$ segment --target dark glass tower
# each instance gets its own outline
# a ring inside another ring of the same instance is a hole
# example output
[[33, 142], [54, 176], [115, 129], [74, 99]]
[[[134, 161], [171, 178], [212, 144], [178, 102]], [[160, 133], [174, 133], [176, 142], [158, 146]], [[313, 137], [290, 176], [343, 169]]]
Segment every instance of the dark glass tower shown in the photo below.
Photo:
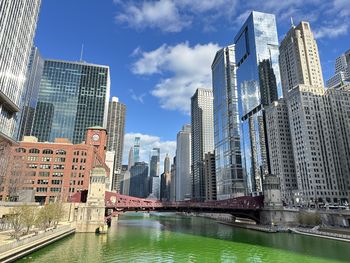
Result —
[[74, 62], [51, 60], [45, 60], [38, 98], [38, 101], [32, 131], [32, 135], [38, 137], [39, 141], [54, 141], [55, 138], [68, 138], [74, 143], [80, 143], [84, 140], [86, 129], [92, 126], [99, 126], [106, 127], [107, 116], [110, 85], [110, 75], [108, 66], [97, 65], [80, 62]]

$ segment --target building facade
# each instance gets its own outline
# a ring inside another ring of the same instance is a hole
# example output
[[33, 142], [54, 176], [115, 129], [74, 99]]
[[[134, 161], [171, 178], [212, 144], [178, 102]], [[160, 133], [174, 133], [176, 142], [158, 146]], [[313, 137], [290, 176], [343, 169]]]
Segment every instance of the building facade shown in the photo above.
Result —
[[208, 201], [213, 200], [217, 200], [217, 196], [216, 177], [215, 156], [215, 153], [210, 153], [210, 152], [205, 154], [204, 163], [204, 174], [205, 194], [205, 200]]
[[[246, 175], [246, 193], [260, 194], [262, 191], [262, 182], [264, 178], [269, 172], [269, 164], [264, 111], [264, 102], [276, 98], [275, 94], [282, 96], [279, 65], [278, 60], [279, 53], [278, 46], [278, 40], [275, 17], [274, 15], [253, 11], [235, 37], [234, 41], [235, 45], [235, 56], [237, 68], [237, 85], [238, 95], [239, 117], [241, 121], [241, 150], [243, 154], [243, 164]], [[265, 85], [276, 82], [276, 86]], [[277, 92], [271, 90], [277, 88]]]
[[329, 203], [336, 204], [343, 203], [348, 200], [348, 187], [349, 161], [347, 160], [349, 145], [348, 137], [349, 131], [348, 123], [349, 119], [347, 111], [349, 107], [346, 102], [349, 98], [350, 92], [349, 90], [337, 93], [334, 89], [326, 93], [324, 87], [319, 87], [304, 85], [300, 85], [289, 91], [287, 99], [289, 120], [292, 140], [297, 180], [298, 188], [301, 193], [300, 199], [301, 204], [306, 205], [325, 204]]
[[107, 129], [108, 135], [107, 150], [110, 151], [115, 152], [115, 156], [114, 163], [112, 185], [111, 184], [112, 189], [117, 191], [118, 193], [120, 192], [121, 174], [122, 163], [124, 142], [125, 126], [125, 121], [126, 107], [124, 104], [120, 103], [117, 97], [112, 97], [112, 99], [109, 103], [107, 121]]
[[182, 130], [178, 132], [177, 137], [175, 171], [176, 174], [175, 179], [175, 195], [176, 201], [181, 201], [191, 199], [192, 195], [192, 188], [191, 165], [191, 156], [192, 158], [191, 151], [191, 125], [188, 124], [183, 126]]
[[44, 61], [37, 47], [33, 47], [31, 53], [29, 61], [27, 74], [26, 81], [21, 103], [21, 111], [17, 137], [20, 142], [23, 138], [23, 136], [30, 136], [33, 123], [34, 119], [34, 114], [35, 112], [42, 73], [43, 71]]
[[105, 66], [90, 64], [83, 62], [75, 62], [52, 60], [45, 60], [44, 67], [39, 92], [38, 99], [32, 131], [32, 135], [38, 138], [39, 141], [52, 141], [57, 137], [67, 138], [75, 144], [84, 141], [85, 131], [88, 127], [96, 125], [106, 127], [110, 86], [110, 76], [109, 67]]
[[13, 141], [16, 135], [15, 131], [18, 119], [18, 114], [20, 111], [20, 103], [25, 83], [29, 59], [37, 24], [41, 0], [30, 0], [26, 1], [16, 0], [2, 0], [0, 4], [0, 140]]
[[271, 174], [277, 176], [280, 181], [280, 188], [282, 197], [282, 201], [286, 204], [291, 205], [295, 204], [295, 199], [298, 195], [298, 187], [295, 169], [292, 140], [289, 124], [288, 109], [286, 100], [282, 98], [270, 104], [265, 110], [266, 114], [266, 125], [269, 153], [269, 157], [271, 168]]
[[324, 85], [321, 67], [317, 44], [308, 22], [303, 21], [297, 26], [292, 25], [292, 27], [282, 41], [279, 50], [280, 51], [279, 60], [283, 90], [283, 95], [286, 99], [289, 90], [300, 84], [322, 87], [324, 87]]
[[148, 164], [144, 162], [135, 162], [133, 166], [131, 167], [130, 172], [130, 182], [129, 195], [135, 197], [144, 198], [148, 197], [149, 193], [149, 189], [148, 170]]
[[205, 192], [204, 169], [204, 161], [205, 153], [212, 152], [214, 149], [214, 130], [213, 107], [213, 95], [212, 90], [204, 89], [197, 89], [191, 100], [191, 126], [192, 130], [191, 134], [192, 156], [192, 197], [197, 200], [205, 200]]
[[[37, 138], [29, 136], [24, 138], [17, 146], [13, 146], [12, 156], [16, 161], [11, 163], [13, 167], [8, 170], [12, 171], [8, 175], [11, 180], [16, 183], [17, 190], [19, 189], [30, 190], [34, 192], [36, 202], [45, 203], [58, 199], [66, 200], [75, 193], [88, 189], [90, 172], [94, 167], [101, 166], [105, 169], [108, 175], [109, 170], [105, 163], [105, 150], [107, 138], [106, 130], [100, 127], [92, 127], [87, 130], [85, 142], [80, 144], [72, 144], [67, 138], [58, 138], [52, 143], [44, 142], [38, 142]], [[8, 186], [3, 189], [1, 195], [3, 201], [7, 198], [6, 194], [11, 191], [12, 186]]]
[[214, 116], [214, 140], [216, 167], [216, 175], [217, 199], [225, 199], [245, 194], [244, 171], [243, 173], [240, 139], [240, 124], [238, 106], [238, 97], [236, 77], [235, 52], [233, 44], [218, 51], [211, 66], [212, 72], [212, 81], [214, 101], [214, 108], [213, 112]]
[[336, 59], [335, 66], [335, 75], [333, 76], [328, 80], [326, 85], [328, 88], [341, 86], [343, 83], [350, 82], [350, 49]]

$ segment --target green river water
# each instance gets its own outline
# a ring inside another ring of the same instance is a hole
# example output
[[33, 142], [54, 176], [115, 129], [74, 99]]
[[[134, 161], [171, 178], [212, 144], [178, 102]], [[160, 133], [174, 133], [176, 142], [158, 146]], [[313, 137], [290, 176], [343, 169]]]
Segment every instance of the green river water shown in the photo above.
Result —
[[53, 263], [58, 262], [90, 262], [94, 263], [109, 262], [245, 262], [249, 263], [272, 262], [299, 262], [303, 263], [312, 262], [350, 262], [350, 243], [317, 238], [294, 234], [282, 233], [275, 234], [265, 233], [237, 228], [217, 223], [213, 220], [195, 217], [184, 217], [162, 214], [146, 217], [139, 213], [137, 214], [128, 214], [120, 217], [118, 222], [109, 229], [108, 235], [83, 234], [76, 234], [59, 241], [23, 258], [19, 262]]

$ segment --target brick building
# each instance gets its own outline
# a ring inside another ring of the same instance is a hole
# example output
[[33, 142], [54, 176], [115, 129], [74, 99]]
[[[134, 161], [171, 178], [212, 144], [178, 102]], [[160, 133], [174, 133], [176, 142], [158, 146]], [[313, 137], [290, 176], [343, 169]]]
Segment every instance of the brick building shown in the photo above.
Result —
[[103, 166], [109, 175], [109, 169], [105, 163], [105, 159], [107, 136], [106, 130], [101, 127], [92, 127], [87, 129], [85, 141], [80, 144], [72, 144], [68, 139], [62, 138], [58, 138], [53, 142], [38, 142], [37, 138], [33, 137], [24, 137], [24, 139], [12, 148], [12, 155], [14, 160], [9, 168], [8, 178], [10, 183], [2, 187], [0, 195], [0, 199], [6, 199], [11, 188], [17, 183], [17, 195], [20, 190], [34, 191], [35, 201], [43, 203], [55, 200], [58, 197], [65, 200], [77, 192], [88, 189], [90, 172], [95, 166]]

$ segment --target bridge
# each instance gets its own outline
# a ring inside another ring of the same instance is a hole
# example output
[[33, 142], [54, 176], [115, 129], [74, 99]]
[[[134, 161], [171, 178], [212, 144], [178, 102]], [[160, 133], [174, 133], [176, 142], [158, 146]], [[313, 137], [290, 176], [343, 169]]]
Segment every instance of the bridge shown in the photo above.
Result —
[[156, 200], [139, 198], [123, 195], [113, 192], [105, 192], [105, 205], [107, 210], [112, 211], [111, 215], [129, 211], [140, 211], [144, 212], [148, 211], [169, 212], [191, 212], [214, 213], [224, 213], [231, 214], [236, 217], [248, 218], [258, 222], [260, 221], [260, 211], [263, 207], [263, 196], [255, 196], [257, 197], [245, 196], [223, 200], [199, 202], [188, 200], [190, 201], [167, 202]]

